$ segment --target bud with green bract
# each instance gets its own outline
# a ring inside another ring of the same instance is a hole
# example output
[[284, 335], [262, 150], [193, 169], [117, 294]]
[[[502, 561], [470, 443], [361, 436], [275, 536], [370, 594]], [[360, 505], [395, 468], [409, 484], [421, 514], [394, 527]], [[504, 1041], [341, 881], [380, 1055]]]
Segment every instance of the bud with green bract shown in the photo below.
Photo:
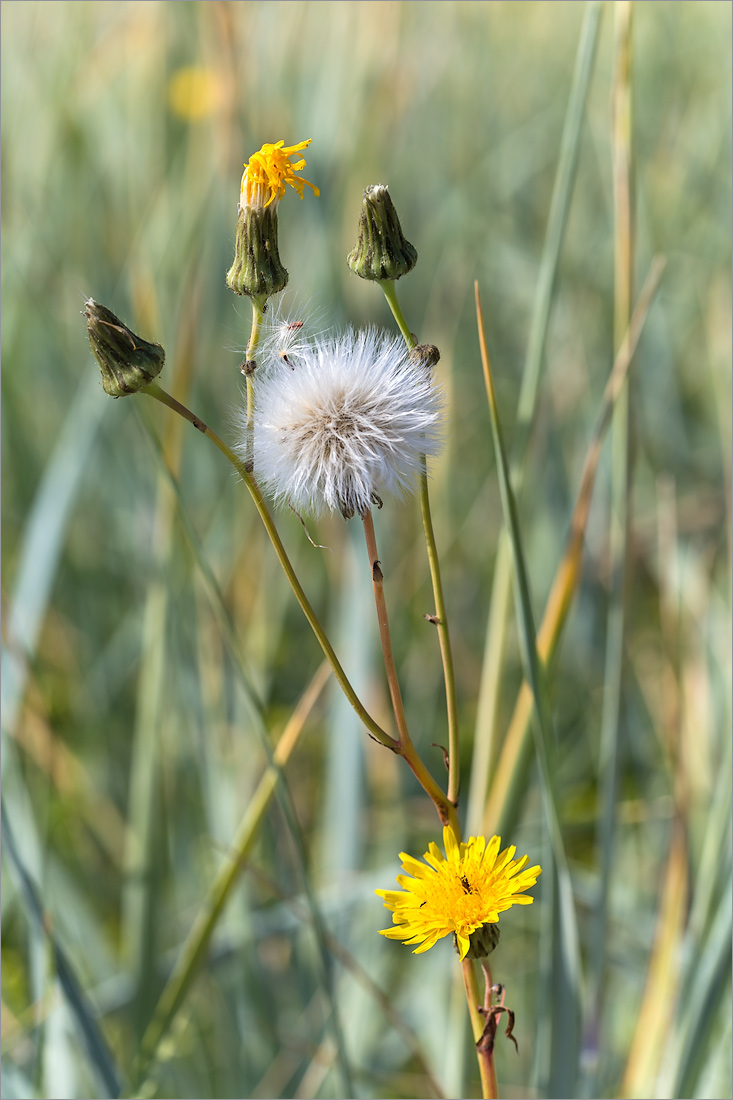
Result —
[[86, 301], [83, 313], [86, 318], [90, 344], [101, 370], [103, 387], [106, 393], [116, 398], [132, 394], [146, 387], [161, 373], [165, 360], [165, 351], [161, 345], [148, 342], [131, 331], [111, 310], [90, 298]]
[[396, 280], [411, 271], [417, 260], [417, 252], [413, 245], [405, 239], [397, 213], [386, 186], [379, 184], [365, 188], [357, 243], [347, 258], [347, 262], [352, 271], [363, 279], [378, 281]]

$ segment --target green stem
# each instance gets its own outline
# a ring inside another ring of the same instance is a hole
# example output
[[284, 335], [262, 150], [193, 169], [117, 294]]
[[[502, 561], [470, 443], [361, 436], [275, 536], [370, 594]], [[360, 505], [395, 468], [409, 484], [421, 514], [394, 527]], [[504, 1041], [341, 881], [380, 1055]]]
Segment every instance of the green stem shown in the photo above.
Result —
[[305, 616], [323, 651], [342, 690], [374, 740], [394, 751], [398, 749], [398, 742], [384, 731], [366, 710], [356, 694], [341, 665], [326, 634], [304, 592], [286, 552], [266, 503], [251, 471], [224, 442], [220, 437], [199, 418], [154, 382], [141, 391], [157, 400], [188, 421], [213, 443], [236, 469], [249, 491], [282, 567]]
[[409, 328], [398, 301], [396, 293], [395, 283], [391, 280], [380, 281], [381, 288], [408, 347], [411, 349], [417, 345], [417, 340]]
[[[460, 784], [460, 737], [456, 685], [447, 615], [443, 593], [438, 552], [432, 523], [425, 456], [423, 455], [420, 482], [420, 496], [421, 512], [434, 597], [437, 626], [445, 684], [448, 727], [448, 767], [449, 773], [448, 800], [457, 806]], [[379, 283], [407, 345], [411, 349], [416, 346], [417, 340], [411, 332], [398, 302], [394, 280]]]
[[[264, 310], [255, 299], [252, 299], [252, 324], [250, 336], [246, 351], [246, 359], [248, 363], [254, 360], [256, 352], [260, 339]], [[246, 425], [247, 455], [251, 456], [253, 452], [252, 446], [253, 436], [254, 402], [254, 377], [249, 372], [246, 376]]]
[[444, 600], [437, 547], [432, 523], [428, 488], [425, 456], [423, 456], [420, 484], [420, 505], [434, 597], [439, 642], [443, 667], [446, 696], [449, 748], [448, 753], [449, 767], [448, 800], [457, 806], [460, 786], [460, 739], [456, 685], [446, 607]]

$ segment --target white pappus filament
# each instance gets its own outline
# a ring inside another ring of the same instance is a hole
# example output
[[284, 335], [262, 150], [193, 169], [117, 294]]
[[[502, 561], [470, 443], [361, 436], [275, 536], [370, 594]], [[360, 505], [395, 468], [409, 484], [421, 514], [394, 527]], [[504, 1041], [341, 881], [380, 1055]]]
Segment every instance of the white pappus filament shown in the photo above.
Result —
[[[412, 488], [421, 469], [421, 456], [435, 454], [440, 445], [441, 400], [428, 370], [418, 362], [413, 362], [401, 338], [372, 328], [306, 340], [300, 328], [293, 330], [296, 355], [268, 364], [255, 381], [254, 448], [255, 477], [278, 502], [290, 504], [296, 511], [319, 515], [328, 510], [341, 512], [347, 518], [367, 511], [383, 492], [402, 495]], [[239, 451], [247, 449], [243, 439]]]

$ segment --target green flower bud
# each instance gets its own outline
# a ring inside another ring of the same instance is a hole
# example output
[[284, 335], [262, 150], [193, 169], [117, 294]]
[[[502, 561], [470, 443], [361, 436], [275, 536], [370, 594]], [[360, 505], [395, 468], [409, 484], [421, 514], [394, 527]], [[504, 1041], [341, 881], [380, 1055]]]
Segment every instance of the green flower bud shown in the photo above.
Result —
[[[499, 941], [500, 931], [498, 923], [487, 923], [482, 925], [469, 936], [470, 945], [465, 957], [475, 959], [485, 958], [494, 951]], [[454, 935], [454, 944], [459, 951], [457, 942]]]
[[281, 262], [278, 249], [278, 230], [277, 203], [267, 206], [240, 204], [237, 223], [234, 261], [227, 275], [227, 284], [236, 294], [250, 296], [263, 310], [269, 297], [282, 291], [288, 282], [288, 273]]
[[405, 239], [397, 213], [386, 186], [379, 184], [368, 187], [364, 192], [357, 244], [347, 258], [347, 262], [352, 271], [362, 278], [375, 281], [395, 280], [412, 270], [417, 260], [417, 252], [413, 245]]
[[149, 385], [160, 373], [165, 361], [165, 351], [161, 345], [150, 343], [135, 334], [110, 310], [90, 298], [86, 301], [83, 313], [86, 318], [90, 343], [101, 370], [103, 387], [106, 393], [116, 398], [134, 393]]

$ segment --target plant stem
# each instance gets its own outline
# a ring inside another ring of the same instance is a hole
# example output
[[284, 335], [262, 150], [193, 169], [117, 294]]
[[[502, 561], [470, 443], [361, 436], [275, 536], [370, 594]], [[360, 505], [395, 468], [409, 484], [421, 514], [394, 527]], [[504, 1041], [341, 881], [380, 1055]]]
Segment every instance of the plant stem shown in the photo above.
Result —
[[225, 456], [238, 472], [250, 493], [290, 585], [331, 667], [336, 679], [350, 703], [366, 727], [371, 737], [386, 747], [398, 752], [398, 742], [382, 729], [366, 710], [356, 694], [341, 665], [326, 634], [304, 592], [286, 552], [266, 503], [251, 471], [209, 426], [154, 382], [141, 391], [157, 400], [187, 420], [213, 443]]
[[392, 649], [386, 605], [383, 587], [383, 575], [380, 565], [371, 510], [367, 510], [362, 517], [369, 559], [385, 669], [389, 686], [393, 710], [398, 731], [400, 748], [410, 740]]
[[[263, 309], [256, 300], [252, 298], [252, 324], [250, 336], [246, 351], [246, 362], [254, 361], [256, 351], [259, 344], [263, 314]], [[246, 425], [247, 455], [249, 459], [252, 454], [253, 424], [254, 410], [254, 379], [252, 373], [247, 373], [246, 378]]]
[[420, 496], [421, 512], [433, 590], [439, 642], [443, 667], [446, 696], [449, 747], [448, 752], [449, 779], [448, 784], [448, 800], [457, 807], [460, 787], [460, 739], [456, 685], [446, 608], [444, 600], [437, 547], [432, 522], [427, 479], [426, 460], [422, 455], [422, 469], [420, 483]]
[[394, 750], [404, 758], [420, 783], [435, 805], [442, 823], [451, 826], [459, 838], [460, 834], [455, 806], [451, 804], [428, 770], [414, 747], [409, 734], [392, 650], [385, 596], [383, 586], [383, 575], [380, 565], [371, 510], [367, 510], [362, 517], [369, 560], [384, 662], [398, 734], [398, 742]]
[[398, 301], [394, 281], [390, 280], [380, 282], [381, 288], [408, 347], [411, 349], [417, 345], [417, 340], [410, 330]]
[[[448, 726], [448, 800], [457, 806], [460, 786], [460, 737], [456, 685], [447, 615], [443, 594], [438, 553], [432, 522], [428, 487], [426, 459], [423, 454], [420, 482], [420, 504], [434, 599], [438, 633], [444, 677]], [[398, 301], [394, 281], [388, 280], [380, 283], [395, 320], [409, 349], [414, 348], [418, 342], [410, 330]]]
[[[465, 958], [461, 964], [465, 991], [474, 1039], [477, 1045], [481, 1039], [484, 1029], [484, 1021], [478, 1010], [480, 1000], [475, 968], [472, 960]], [[482, 1097], [486, 1100], [495, 1100], [498, 1096], [498, 1087], [493, 1056], [493, 1052], [477, 1049], [477, 1054], [482, 1090]]]

